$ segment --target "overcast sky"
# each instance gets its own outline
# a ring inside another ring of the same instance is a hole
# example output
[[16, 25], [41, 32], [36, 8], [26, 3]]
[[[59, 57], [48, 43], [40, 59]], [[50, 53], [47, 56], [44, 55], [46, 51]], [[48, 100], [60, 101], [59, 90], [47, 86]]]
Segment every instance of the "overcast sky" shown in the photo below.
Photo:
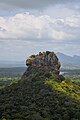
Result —
[[28, 55], [32, 54], [37, 53], [40, 51], [50, 50], [56, 52], [61, 52], [65, 54], [72, 55], [70, 56], [77, 54], [75, 55], [80, 55], [80, 0], [0, 0], [0, 60], [20, 60], [18, 61], [24, 60], [26, 59]]

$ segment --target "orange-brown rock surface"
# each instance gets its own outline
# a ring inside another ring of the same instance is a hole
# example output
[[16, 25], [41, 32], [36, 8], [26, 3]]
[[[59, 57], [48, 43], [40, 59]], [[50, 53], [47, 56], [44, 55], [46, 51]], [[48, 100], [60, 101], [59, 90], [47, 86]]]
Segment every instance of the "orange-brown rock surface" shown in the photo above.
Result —
[[41, 53], [40, 51], [39, 54], [35, 55], [32, 55], [28, 57], [26, 61], [26, 66], [27, 64], [28, 68], [35, 67], [39, 67], [51, 70], [52, 71], [56, 74], [59, 74], [60, 68], [60, 63], [55, 53], [53, 52], [48, 51], [44, 52]]

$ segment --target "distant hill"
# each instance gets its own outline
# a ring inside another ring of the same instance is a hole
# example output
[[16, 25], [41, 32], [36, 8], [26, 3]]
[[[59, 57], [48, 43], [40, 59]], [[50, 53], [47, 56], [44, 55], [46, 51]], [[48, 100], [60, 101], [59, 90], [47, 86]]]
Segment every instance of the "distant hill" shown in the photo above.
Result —
[[75, 55], [73, 56], [69, 56], [59, 52], [58, 51], [57, 55], [61, 63], [62, 67], [62, 68], [66, 68], [73, 69], [71, 68], [77, 69], [75, 68], [80, 68], [80, 56]]
[[[77, 69], [75, 68], [79, 69], [80, 67], [80, 56], [75, 55], [73, 56], [69, 56], [59, 52], [57, 53], [56, 53], [61, 63], [62, 68], [73, 69]], [[27, 61], [9, 61], [3, 60], [5, 61], [0, 61], [0, 68], [4, 68], [15, 67], [25, 67], [25, 62]]]

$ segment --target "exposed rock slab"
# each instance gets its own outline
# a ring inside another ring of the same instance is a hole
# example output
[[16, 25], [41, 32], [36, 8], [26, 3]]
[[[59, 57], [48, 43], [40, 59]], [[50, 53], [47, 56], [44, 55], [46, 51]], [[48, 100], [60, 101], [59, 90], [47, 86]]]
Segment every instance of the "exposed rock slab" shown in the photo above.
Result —
[[39, 54], [35, 55], [33, 55], [29, 56], [27, 60], [26, 61], [26, 65], [28, 66], [28, 70], [29, 69], [33, 67], [39, 67], [47, 69], [52, 71], [56, 74], [59, 74], [60, 70], [60, 67], [61, 65], [55, 53], [53, 52], [47, 51], [45, 52], [39, 52]]

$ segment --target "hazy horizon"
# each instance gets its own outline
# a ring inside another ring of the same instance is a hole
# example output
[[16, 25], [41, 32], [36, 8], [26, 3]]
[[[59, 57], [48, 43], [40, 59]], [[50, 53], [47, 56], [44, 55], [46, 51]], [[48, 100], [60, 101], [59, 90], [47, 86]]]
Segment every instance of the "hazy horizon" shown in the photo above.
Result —
[[[5, 59], [0, 59], [0, 62], [13, 62], [11, 63], [18, 62], [25, 62], [26, 60], [31, 54], [30, 55], [25, 57], [26, 58], [19, 59], [15, 60], [17, 59], [6, 59], [4, 60]], [[77, 56], [80, 57], [80, 55], [75, 55], [77, 54], [71, 55], [66, 54], [64, 53], [58, 52], [55, 54], [59, 54], [58, 53], [69, 57], [73, 57]], [[37, 54], [39, 53], [35, 53], [33, 54]], [[41, 52], [43, 52], [42, 50]]]

